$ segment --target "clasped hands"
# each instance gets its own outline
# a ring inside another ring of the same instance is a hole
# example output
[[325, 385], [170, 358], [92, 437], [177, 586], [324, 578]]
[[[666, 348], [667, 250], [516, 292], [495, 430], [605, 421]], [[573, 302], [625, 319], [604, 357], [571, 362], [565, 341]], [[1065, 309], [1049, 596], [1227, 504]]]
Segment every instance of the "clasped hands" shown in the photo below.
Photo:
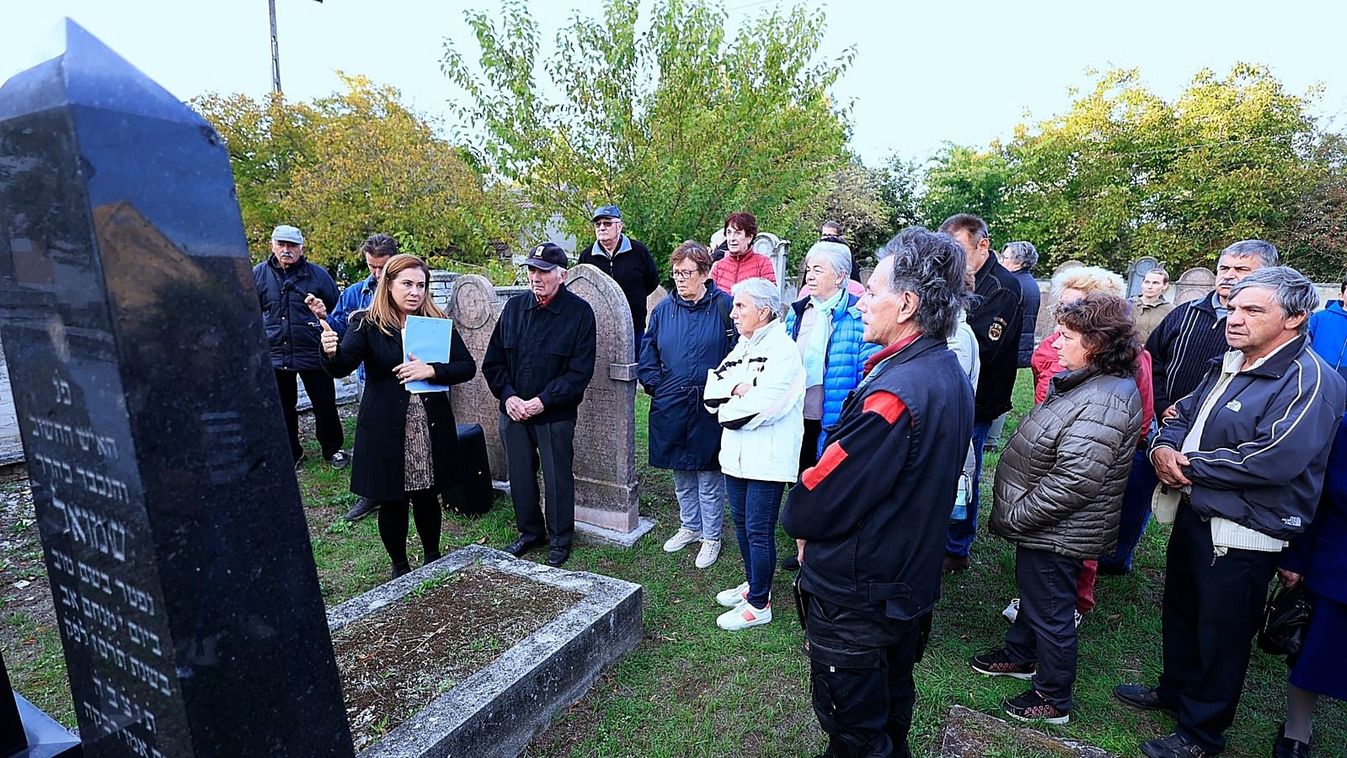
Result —
[[1190, 462], [1186, 455], [1170, 447], [1160, 447], [1155, 450], [1151, 457], [1158, 479], [1167, 486], [1176, 489], [1189, 486], [1193, 483], [1183, 472], [1183, 468], [1189, 466]]
[[516, 396], [512, 396], [505, 401], [505, 409], [510, 418], [519, 423], [543, 412], [544, 406], [541, 400], [536, 397], [526, 401]]

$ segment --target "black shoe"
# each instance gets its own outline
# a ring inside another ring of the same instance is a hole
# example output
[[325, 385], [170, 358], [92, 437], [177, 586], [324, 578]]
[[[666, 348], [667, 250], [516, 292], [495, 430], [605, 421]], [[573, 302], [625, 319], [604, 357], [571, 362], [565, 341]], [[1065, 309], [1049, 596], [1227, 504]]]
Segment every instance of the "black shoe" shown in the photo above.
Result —
[[359, 497], [351, 509], [345, 514], [344, 519], [348, 522], [355, 522], [376, 512], [380, 506], [379, 502], [365, 497]]
[[1273, 747], [1273, 758], [1309, 758], [1311, 754], [1308, 744], [1285, 736], [1285, 726], [1283, 723], [1279, 728]]
[[331, 468], [338, 470], [346, 469], [349, 464], [350, 459], [346, 452], [339, 449], [336, 453], [326, 459]]
[[529, 538], [521, 534], [515, 541], [508, 546], [504, 548], [504, 551], [516, 557], [521, 557], [533, 549], [543, 545], [543, 540]]
[[404, 562], [405, 563], [393, 563], [391, 573], [392, 579], [396, 579], [410, 572], [410, 568], [409, 564]]
[[796, 555], [790, 555], [780, 560], [780, 566], [782, 570], [791, 571], [798, 571], [800, 568], [800, 564]]
[[1056, 725], [1063, 725], [1069, 723], [1069, 712], [1063, 711], [1047, 702], [1037, 690], [1031, 689], [1015, 697], [1004, 700], [1002, 706], [1007, 715], [1020, 721], [1031, 722], [1040, 722]]
[[969, 568], [970, 562], [969, 556], [966, 555], [962, 556], [946, 553], [943, 563], [942, 569], [944, 573], [959, 573], [965, 571]]
[[1036, 670], [1036, 665], [1032, 663], [1014, 663], [1003, 649], [996, 649], [973, 657], [969, 659], [969, 664], [976, 672], [989, 676], [1006, 676], [1023, 680], [1031, 680]]
[[1098, 575], [1109, 576], [1124, 576], [1131, 573], [1131, 569], [1113, 564], [1107, 564], [1101, 561], [1097, 566], [1097, 571]]
[[566, 563], [570, 556], [570, 547], [552, 547], [549, 551], [548, 557], [546, 561], [547, 565], [554, 567], [560, 567]]
[[1153, 711], [1161, 711], [1175, 718], [1179, 717], [1177, 704], [1162, 700], [1157, 693], [1157, 689], [1137, 684], [1120, 684], [1113, 689], [1113, 694], [1116, 699], [1126, 705], [1140, 710]]
[[427, 565], [442, 558], [442, 554], [438, 551], [436, 552], [423, 554], [423, 565]]
[[1180, 733], [1176, 732], [1167, 736], [1149, 741], [1141, 745], [1141, 751], [1150, 758], [1205, 758], [1215, 754], [1206, 752], [1199, 744], [1191, 740]]

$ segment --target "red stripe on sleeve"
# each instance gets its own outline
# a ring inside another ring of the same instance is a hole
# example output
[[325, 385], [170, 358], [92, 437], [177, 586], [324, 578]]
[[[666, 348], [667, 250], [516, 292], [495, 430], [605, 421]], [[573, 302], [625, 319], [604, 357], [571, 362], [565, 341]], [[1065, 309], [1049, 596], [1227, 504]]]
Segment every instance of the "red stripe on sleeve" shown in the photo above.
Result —
[[800, 481], [807, 490], [812, 490], [836, 469], [848, 457], [846, 452], [836, 441], [828, 445], [819, 461], [816, 465], [805, 470]]
[[890, 425], [894, 424], [906, 409], [905, 405], [902, 400], [892, 393], [882, 391], [878, 391], [866, 397], [863, 407], [863, 412], [870, 412], [877, 413]]

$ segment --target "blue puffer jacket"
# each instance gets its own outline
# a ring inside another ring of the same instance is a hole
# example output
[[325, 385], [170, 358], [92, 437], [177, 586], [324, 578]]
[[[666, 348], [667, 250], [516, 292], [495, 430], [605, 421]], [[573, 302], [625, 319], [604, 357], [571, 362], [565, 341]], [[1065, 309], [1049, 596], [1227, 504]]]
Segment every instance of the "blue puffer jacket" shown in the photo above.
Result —
[[703, 409], [702, 398], [708, 371], [716, 368], [737, 343], [737, 333], [729, 317], [733, 298], [708, 280], [706, 294], [693, 304], [675, 294], [657, 305], [650, 314], [639, 361], [638, 378], [645, 391], [652, 396], [648, 424], [649, 462], [652, 467], [688, 471], [716, 470], [722, 434], [717, 417]]
[[[849, 294], [846, 308], [835, 309], [833, 316], [833, 326], [826, 351], [823, 384], [824, 395], [822, 420], [823, 432], [819, 438], [817, 454], [821, 456], [826, 445], [829, 427], [836, 424], [847, 396], [860, 383], [866, 361], [879, 350], [881, 346], [864, 342], [861, 316], [856, 307], [859, 297]], [[792, 304], [784, 327], [793, 340], [798, 340], [800, 321], [809, 299], [803, 298]]]
[[280, 268], [274, 255], [254, 267], [253, 274], [268, 340], [273, 368], [294, 371], [323, 370], [320, 341], [321, 327], [304, 300], [309, 293], [323, 301], [330, 314], [337, 304], [338, 294], [335, 283], [325, 269], [303, 258], [287, 270]]
[[1311, 340], [1311, 348], [1326, 362], [1347, 378], [1347, 311], [1342, 300], [1328, 302], [1325, 309], [1312, 315], [1310, 319], [1308, 328]]

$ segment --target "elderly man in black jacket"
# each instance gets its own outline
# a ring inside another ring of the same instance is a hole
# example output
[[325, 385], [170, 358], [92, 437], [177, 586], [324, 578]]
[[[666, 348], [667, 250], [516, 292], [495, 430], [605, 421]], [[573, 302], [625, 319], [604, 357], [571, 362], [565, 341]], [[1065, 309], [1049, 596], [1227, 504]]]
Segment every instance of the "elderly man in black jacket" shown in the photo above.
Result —
[[1273, 267], [1252, 272], [1231, 288], [1224, 332], [1231, 351], [1212, 367], [1196, 389], [1178, 401], [1175, 416], [1161, 428], [1150, 455], [1160, 481], [1179, 493], [1168, 550], [1162, 611], [1163, 670], [1156, 688], [1130, 684], [1116, 686], [1114, 695], [1129, 706], [1178, 713], [1175, 733], [1143, 744], [1141, 751], [1152, 758], [1199, 758], [1219, 753], [1226, 747], [1223, 732], [1233, 723], [1268, 586], [1287, 542], [1303, 532], [1314, 516], [1332, 440], [1344, 411], [1345, 380], [1307, 347], [1306, 321], [1319, 302], [1315, 286], [1293, 268]]
[[593, 243], [577, 249], [578, 263], [593, 265], [613, 278], [625, 295], [632, 314], [636, 354], [641, 352], [647, 317], [647, 298], [659, 285], [659, 270], [650, 252], [642, 243], [624, 234], [621, 210], [615, 204], [597, 208], [592, 217], [596, 238]]
[[[542, 544], [550, 536], [549, 565], [560, 566], [569, 559], [574, 528], [573, 441], [579, 405], [593, 373], [596, 349], [596, 321], [590, 305], [564, 287], [568, 261], [566, 253], [552, 242], [535, 246], [526, 259], [531, 292], [513, 296], [506, 304], [491, 336], [481, 368], [490, 390], [500, 401], [500, 429], [507, 456], [511, 493], [520, 535], [506, 550], [517, 557]], [[537, 474], [541, 462], [546, 494], [546, 521], [540, 513]]]
[[271, 237], [271, 257], [254, 267], [253, 273], [295, 466], [302, 464], [304, 454], [298, 438], [297, 379], [302, 380], [313, 409], [316, 435], [324, 458], [333, 468], [342, 469], [349, 464], [348, 456], [342, 449], [344, 434], [337, 412], [335, 386], [332, 378], [324, 371], [320, 341], [322, 331], [318, 320], [336, 307], [338, 296], [336, 285], [327, 271], [305, 259], [303, 234], [296, 226], [282, 225], [275, 227]]
[[788, 534], [803, 542], [798, 584], [811, 664], [814, 708], [829, 741], [829, 756], [910, 756], [907, 740], [915, 698], [912, 668], [920, 657], [931, 609], [938, 598], [945, 530], [973, 424], [973, 393], [947, 342], [965, 299], [963, 250], [951, 237], [918, 228], [906, 230], [888, 243], [860, 301], [865, 340], [885, 347], [870, 359], [864, 379], [848, 399], [818, 463], [805, 471], [791, 492], [781, 520]]

